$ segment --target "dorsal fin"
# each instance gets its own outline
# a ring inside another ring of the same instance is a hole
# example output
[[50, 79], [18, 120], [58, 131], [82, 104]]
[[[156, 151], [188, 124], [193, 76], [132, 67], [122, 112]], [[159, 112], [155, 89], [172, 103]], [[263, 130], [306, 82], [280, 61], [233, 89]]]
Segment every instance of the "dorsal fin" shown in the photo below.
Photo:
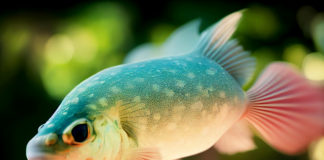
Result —
[[199, 29], [199, 28], [201, 21], [200, 19], [196, 19], [189, 22], [182, 26], [172, 33], [164, 43], [162, 47], [162, 51], [165, 56], [176, 56], [185, 54], [193, 50], [195, 46], [198, 42], [200, 36]]
[[159, 46], [157, 46], [151, 43], [147, 43], [139, 46], [129, 52], [124, 61], [124, 63], [131, 63], [152, 59], [170, 56], [177, 56], [185, 54], [193, 50], [199, 39], [199, 31], [200, 21], [201, 20], [197, 19], [189, 22], [179, 28], [172, 33], [164, 43], [163, 45]]
[[200, 38], [196, 52], [198, 51], [200, 55], [201, 54], [215, 61], [231, 74], [237, 81], [240, 85], [244, 85], [249, 78], [250, 78], [254, 71], [255, 65], [255, 59], [249, 56], [249, 52], [244, 51], [242, 47], [238, 43], [236, 40], [229, 40], [232, 35], [235, 31], [237, 27], [238, 23], [242, 16], [242, 10], [237, 12], [233, 13], [224, 18], [220, 21], [203, 32]]

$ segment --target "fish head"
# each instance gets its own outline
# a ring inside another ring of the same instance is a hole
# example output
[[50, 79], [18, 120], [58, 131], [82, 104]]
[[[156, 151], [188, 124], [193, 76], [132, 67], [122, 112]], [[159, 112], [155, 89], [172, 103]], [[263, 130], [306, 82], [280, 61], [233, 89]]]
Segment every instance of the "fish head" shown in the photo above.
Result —
[[[90, 160], [97, 159], [104, 159], [104, 158], [113, 160], [120, 156], [121, 144], [120, 126], [109, 118], [100, 113], [80, 110], [76, 110], [68, 115], [62, 116], [62, 111], [65, 107], [60, 106], [58, 110], [54, 114], [45, 124], [40, 127], [37, 134], [28, 142], [26, 152], [28, 160], [61, 160], [84, 159]], [[74, 108], [71, 105], [70, 108]]]
[[91, 143], [95, 136], [94, 134], [92, 122], [85, 118], [80, 118], [72, 121], [67, 119], [69, 122], [64, 125], [59, 125], [56, 123], [47, 123], [40, 126], [37, 134], [28, 142], [27, 147], [26, 153], [29, 160], [66, 160], [70, 157], [75, 153], [80, 152], [84, 149], [87, 144]]

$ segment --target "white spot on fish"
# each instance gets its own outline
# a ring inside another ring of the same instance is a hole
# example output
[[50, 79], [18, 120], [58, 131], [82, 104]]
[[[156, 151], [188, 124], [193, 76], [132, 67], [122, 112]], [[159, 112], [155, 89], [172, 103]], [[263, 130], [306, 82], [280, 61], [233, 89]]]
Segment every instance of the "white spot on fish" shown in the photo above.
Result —
[[73, 104], [77, 104], [79, 102], [79, 98], [77, 97], [73, 99], [72, 99], [71, 103]]
[[103, 84], [105, 83], [105, 81], [101, 81], [98, 83]]
[[145, 66], [144, 62], [143, 64], [138, 65], [138, 67], [145, 67]]
[[138, 123], [139, 121], [139, 127], [140, 125], [141, 129], [146, 129], [146, 128], [148, 121], [146, 117], [141, 117], [143, 118], [139, 118]]
[[119, 73], [120, 71], [121, 73], [121, 69], [119, 69], [121, 68], [117, 69], [114, 71], [109, 74], [111, 75], [115, 75]]
[[226, 96], [225, 91], [221, 91], [220, 90], [219, 95], [221, 98], [225, 98]]
[[210, 91], [214, 91], [214, 89], [215, 88], [211, 87], [206, 88]]
[[212, 107], [212, 111], [215, 112], [219, 112], [219, 108], [217, 104], [216, 104]]
[[90, 98], [94, 96], [93, 92], [92, 94], [89, 95]]
[[64, 105], [68, 105], [70, 102], [71, 101], [67, 100], [64, 102]]
[[107, 102], [106, 98], [100, 98], [99, 100], [99, 104], [104, 107], [107, 107], [108, 106], [108, 102]]
[[216, 73], [216, 69], [212, 68], [210, 68], [206, 70], [206, 73], [210, 75], [214, 75]]
[[113, 93], [117, 93], [120, 92], [120, 89], [115, 86], [111, 87], [110, 89]]
[[154, 91], [159, 91], [160, 88], [159, 85], [155, 84], [153, 84], [152, 87]]
[[177, 80], [176, 85], [177, 86], [181, 88], [183, 88], [185, 86], [185, 82], [181, 80]]
[[194, 103], [189, 107], [193, 110], [195, 110], [200, 111], [203, 107], [203, 103], [201, 101], [197, 101], [199, 102]]
[[150, 115], [151, 112], [148, 108], [145, 112], [146, 115]]
[[201, 114], [203, 118], [204, 117], [207, 115], [207, 111], [206, 110], [202, 110]]
[[141, 101], [141, 97], [139, 96], [135, 96], [137, 97], [134, 97], [133, 101], [136, 102], [140, 102]]
[[134, 88], [134, 85], [130, 83], [128, 83], [127, 82], [126, 87], [130, 89]]
[[175, 115], [173, 115], [173, 120], [177, 122], [179, 122], [182, 118], [181, 114], [179, 113]]
[[238, 104], [239, 101], [237, 96], [235, 96], [234, 99], [234, 103], [237, 104]]
[[197, 84], [197, 89], [198, 91], [202, 91], [203, 87], [203, 86], [199, 84], [198, 86]]
[[229, 106], [227, 105], [229, 104], [225, 103], [221, 105], [221, 108], [227, 108]]
[[178, 106], [175, 106], [173, 109], [174, 114], [180, 113], [184, 111], [186, 107], [182, 105]]
[[144, 78], [135, 78], [135, 81], [138, 82], [144, 82]]
[[55, 127], [54, 126], [54, 124], [50, 124], [46, 127], [49, 128]]
[[62, 115], [67, 115], [67, 112], [63, 112]]
[[[86, 84], [86, 87], [89, 87], [94, 85], [95, 84], [90, 82]], [[85, 88], [84, 89], [85, 91]]]
[[173, 95], [175, 94], [174, 91], [166, 88], [165, 90], [165, 94], [169, 97], [175, 96]]
[[178, 66], [182, 64], [177, 60], [174, 60], [174, 63]]
[[161, 116], [159, 113], [155, 113], [153, 116], [153, 119], [157, 121], [160, 120]]
[[214, 116], [214, 114], [208, 114], [207, 116], [207, 120], [212, 120]]
[[188, 61], [192, 61], [192, 58], [188, 57], [185, 59]]
[[167, 70], [172, 73], [176, 73], [176, 70]]
[[185, 96], [187, 96], [187, 97], [191, 95], [188, 93], [186, 93]]
[[207, 97], [209, 97], [209, 93], [208, 89], [205, 89], [200, 92], [202, 92], [202, 96]]
[[[90, 104], [88, 106], [90, 109], [94, 110], [97, 109], [97, 106], [93, 104]], [[106, 105], [106, 104], [103, 104]], [[105, 103], [105, 102], [104, 102]]]
[[173, 130], [176, 129], [177, 125], [176, 123], [172, 122], [168, 123], [169, 124], [165, 127], [169, 130]]
[[155, 129], [159, 127], [158, 125], [152, 125], [150, 128], [151, 131], [157, 130]]
[[195, 74], [191, 72], [190, 71], [187, 75], [187, 77], [191, 79], [195, 78]]
[[84, 87], [78, 89], [79, 94], [80, 93], [84, 92], [86, 89], [87, 88], [82, 88]]

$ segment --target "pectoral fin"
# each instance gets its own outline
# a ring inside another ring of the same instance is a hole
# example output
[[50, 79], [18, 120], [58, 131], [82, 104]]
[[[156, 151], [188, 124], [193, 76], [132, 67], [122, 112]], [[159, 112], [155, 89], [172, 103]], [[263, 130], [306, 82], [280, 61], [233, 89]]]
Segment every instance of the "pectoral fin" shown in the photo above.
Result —
[[128, 160], [162, 160], [162, 158], [160, 152], [159, 153], [158, 149], [154, 148], [144, 148], [142, 149], [137, 149], [132, 152], [127, 159]]

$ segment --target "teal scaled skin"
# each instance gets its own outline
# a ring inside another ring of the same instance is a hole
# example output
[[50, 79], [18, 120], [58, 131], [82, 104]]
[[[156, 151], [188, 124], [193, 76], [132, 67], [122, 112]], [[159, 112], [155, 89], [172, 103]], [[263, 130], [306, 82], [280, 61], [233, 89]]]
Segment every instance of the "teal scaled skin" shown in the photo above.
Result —
[[[92, 124], [99, 117], [106, 116], [114, 123], [117, 129], [127, 134], [128, 141], [127, 148], [156, 148], [165, 160], [193, 154], [200, 152], [213, 145], [219, 138], [234, 122], [238, 120], [245, 110], [245, 94], [236, 81], [223, 68], [213, 61], [197, 53], [193, 53], [187, 55], [176, 57], [172, 57], [119, 66], [103, 70], [81, 83], [67, 95], [56, 112], [40, 130], [37, 136], [47, 135], [55, 132], [59, 138], [59, 143], [56, 151], [50, 151], [54, 154], [59, 151], [63, 151], [72, 146], [62, 143], [62, 137], [63, 131], [73, 122], [81, 118], [87, 118]], [[118, 115], [114, 116], [116, 111], [111, 108], [117, 108]], [[96, 125], [92, 135], [96, 135]], [[94, 141], [102, 137], [94, 136]], [[200, 132], [204, 132], [205, 136], [201, 136]], [[179, 137], [183, 141], [178, 141]], [[182, 148], [176, 152], [177, 148]], [[183, 144], [186, 142], [191, 144]]]
[[[156, 110], [167, 109], [175, 103], [183, 103], [188, 105], [198, 100], [202, 100], [204, 106], [212, 105], [217, 102], [224, 103], [223, 101], [229, 101], [234, 104], [231, 98], [237, 96], [242, 104], [245, 98], [244, 92], [234, 79], [224, 69], [214, 62], [205, 57], [198, 55], [187, 55], [176, 57], [166, 58], [138, 63], [123, 65], [106, 69], [89, 78], [80, 84], [67, 95], [62, 102], [59, 108], [49, 121], [45, 124], [44, 129], [39, 132], [40, 135], [55, 132], [62, 132], [66, 126], [76, 119], [83, 117], [87, 117], [96, 114], [101, 114], [101, 112], [115, 106], [116, 102], [120, 100], [127, 102], [131, 102], [137, 96], [141, 97], [141, 101], [152, 104], [148, 106], [152, 111]], [[99, 99], [107, 98], [108, 107], [98, 108], [95, 110], [85, 106], [89, 104], [96, 104], [100, 105]], [[226, 98], [221, 98], [220, 91], [224, 91]], [[58, 128], [49, 126], [51, 123], [62, 127]]]

